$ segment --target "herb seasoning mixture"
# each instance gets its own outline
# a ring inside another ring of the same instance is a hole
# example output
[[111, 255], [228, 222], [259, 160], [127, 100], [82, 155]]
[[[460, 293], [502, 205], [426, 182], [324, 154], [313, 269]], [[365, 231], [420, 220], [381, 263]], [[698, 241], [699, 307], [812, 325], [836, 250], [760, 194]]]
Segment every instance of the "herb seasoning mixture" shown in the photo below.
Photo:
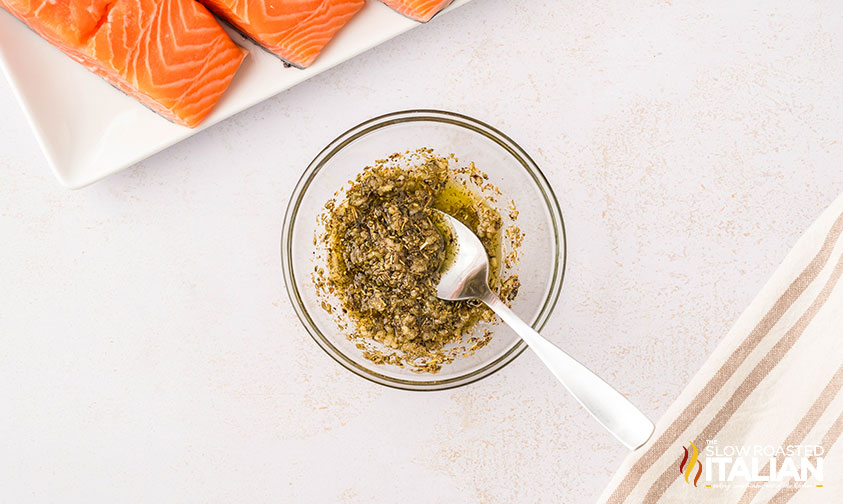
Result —
[[[497, 189], [484, 183], [487, 177], [473, 166], [456, 170], [449, 165], [457, 159], [436, 156], [427, 148], [410, 153], [395, 154], [363, 170], [350, 185], [342, 202], [328, 201], [322, 216], [325, 232], [321, 239], [327, 250], [327, 276], [317, 267], [314, 277], [317, 287], [336, 296], [342, 311], [355, 326], [349, 339], [377, 341], [393, 351], [377, 350], [360, 342], [358, 346], [367, 358], [377, 363], [408, 364], [416, 371], [437, 372], [443, 363], [452, 361], [458, 351], [445, 351], [446, 345], [461, 341], [479, 321], [493, 321], [493, 312], [481, 303], [473, 301], [450, 302], [437, 299], [435, 289], [439, 276], [439, 269], [446, 256], [446, 243], [435, 223], [434, 208], [454, 216], [474, 231], [485, 247], [490, 259], [490, 285], [506, 300], [511, 301], [517, 292], [519, 279], [513, 275], [500, 282], [502, 216], [489, 204], [494, 198], [480, 196], [467, 187], [472, 184], [479, 192]], [[484, 336], [470, 338], [470, 352], [489, 342], [488, 330]], [[510, 227], [505, 236], [520, 235], [518, 228]], [[323, 300], [323, 307], [332, 312], [331, 307]]]

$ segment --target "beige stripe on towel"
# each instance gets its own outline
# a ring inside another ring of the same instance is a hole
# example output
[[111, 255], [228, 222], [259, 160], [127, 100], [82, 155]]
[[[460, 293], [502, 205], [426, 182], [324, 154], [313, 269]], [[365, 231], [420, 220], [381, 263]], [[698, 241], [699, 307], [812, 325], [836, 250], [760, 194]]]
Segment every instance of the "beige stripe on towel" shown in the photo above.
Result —
[[[819, 419], [843, 386], [843, 365], [842, 365], [819, 395], [817, 399], [795, 428], [785, 440], [783, 445], [795, 445], [803, 442], [809, 431], [813, 429]], [[750, 487], [745, 491], [738, 504], [749, 504], [758, 493], [761, 487]], [[768, 461], [764, 466], [760, 474], [767, 477], [770, 473], [770, 464]], [[776, 457], [776, 464], [779, 468], [784, 459], [784, 455], [780, 455]]]
[[[831, 448], [843, 432], [843, 414], [840, 414], [831, 428], [823, 438], [821, 445], [827, 449]], [[770, 501], [771, 503], [782, 504], [789, 501], [800, 489], [791, 485], [781, 489], [773, 497]], [[812, 462], [816, 463], [816, 457], [811, 457]], [[829, 502], [841, 502], [838, 500], [830, 501]]]

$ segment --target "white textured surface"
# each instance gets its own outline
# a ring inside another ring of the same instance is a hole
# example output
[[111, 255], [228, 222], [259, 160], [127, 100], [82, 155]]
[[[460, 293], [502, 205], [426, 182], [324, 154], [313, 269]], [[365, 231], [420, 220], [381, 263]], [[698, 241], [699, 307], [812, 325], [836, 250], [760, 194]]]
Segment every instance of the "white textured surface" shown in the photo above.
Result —
[[533, 155], [557, 191], [568, 227], [569, 261], [562, 299], [545, 333], [621, 389], [655, 419], [668, 406], [812, 219], [843, 189], [843, 6], [833, 2], [771, 2], [749, 8], [729, 2], [629, 2], [510, 2], [482, 0], [462, 8], [204, 132], [130, 170], [76, 193], [61, 189], [53, 179], [5, 83], [0, 86], [0, 489], [8, 502], [592, 502], [624, 455], [621, 447], [569, 398], [529, 353], [491, 378], [458, 390], [425, 394], [388, 390], [353, 376], [325, 356], [298, 325], [280, 282], [278, 240], [281, 217], [296, 177], [321, 147], [343, 130], [378, 113], [413, 107], [445, 108], [469, 114], [501, 128]]

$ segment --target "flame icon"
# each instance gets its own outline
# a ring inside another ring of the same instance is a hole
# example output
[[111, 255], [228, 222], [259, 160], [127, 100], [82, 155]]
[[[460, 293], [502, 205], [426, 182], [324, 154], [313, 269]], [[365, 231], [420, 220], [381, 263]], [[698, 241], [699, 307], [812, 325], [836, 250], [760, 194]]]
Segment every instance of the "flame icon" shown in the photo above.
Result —
[[690, 484], [689, 479], [694, 468], [697, 467], [697, 471], [693, 481], [694, 486], [696, 487], [702, 471], [702, 467], [701, 463], [698, 459], [699, 453], [698, 449], [693, 442], [689, 442], [691, 447], [690, 460], [689, 459], [689, 449], [683, 446], [684, 456], [680, 464], [680, 474], [684, 473], [684, 479], [686, 483]]

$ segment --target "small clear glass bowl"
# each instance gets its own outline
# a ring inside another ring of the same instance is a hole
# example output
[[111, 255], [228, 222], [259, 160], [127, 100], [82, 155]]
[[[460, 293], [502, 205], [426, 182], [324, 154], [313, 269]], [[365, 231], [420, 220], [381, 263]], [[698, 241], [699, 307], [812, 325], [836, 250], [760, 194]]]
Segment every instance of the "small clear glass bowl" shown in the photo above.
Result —
[[564, 222], [554, 193], [536, 164], [516, 143], [495, 128], [467, 116], [436, 110], [408, 110], [375, 117], [345, 132], [323, 149], [310, 164], [299, 181], [290, 199], [282, 228], [281, 253], [284, 279], [291, 302], [303, 325], [320, 347], [345, 368], [362, 377], [383, 385], [410, 390], [440, 390], [464, 385], [480, 379], [500, 369], [517, 357], [527, 346], [511, 329], [502, 324], [479, 326], [477, 330], [489, 329], [493, 334], [489, 343], [469, 356], [460, 356], [435, 374], [415, 372], [408, 367], [374, 363], [364, 358], [361, 352], [323, 308], [311, 276], [317, 256], [314, 236], [322, 231], [316, 217], [323, 212], [325, 203], [365, 167], [393, 153], [427, 147], [442, 155], [453, 153], [463, 162], [472, 161], [503, 194], [496, 198], [506, 227], [509, 220], [506, 204], [513, 199], [520, 214], [514, 222], [524, 233], [520, 263], [511, 270], [520, 276], [521, 288], [511, 308], [538, 331], [544, 326], [558, 299], [563, 279], [566, 259], [566, 244]]

